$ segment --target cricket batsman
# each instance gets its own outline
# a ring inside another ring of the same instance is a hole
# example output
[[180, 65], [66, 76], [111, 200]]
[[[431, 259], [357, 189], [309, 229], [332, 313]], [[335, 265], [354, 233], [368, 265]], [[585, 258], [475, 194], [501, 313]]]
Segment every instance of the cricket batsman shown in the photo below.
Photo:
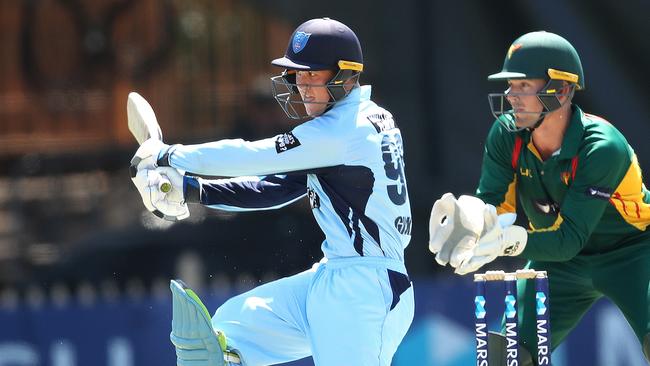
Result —
[[[411, 212], [405, 176], [402, 136], [391, 113], [371, 101], [371, 87], [358, 84], [364, 66], [360, 41], [349, 27], [333, 19], [321, 18], [307, 21], [298, 27], [291, 36], [285, 55], [271, 62], [285, 71], [272, 79], [274, 96], [288, 116], [302, 122], [290, 131], [260, 141], [224, 140], [195, 145], [168, 145], [153, 139], [146, 141], [135, 154], [141, 160], [134, 181], [149, 211], [157, 210], [168, 217], [182, 218], [188, 215], [187, 203], [196, 203], [215, 209], [237, 211], [264, 210], [280, 208], [308, 196], [315, 219], [326, 236], [321, 246], [325, 258], [308, 270], [258, 287], [229, 300], [219, 307], [212, 317], [195, 293], [180, 281], [172, 281], [173, 313], [171, 340], [176, 348], [177, 365], [205, 366], [240, 365], [252, 366], [277, 364], [312, 356], [316, 366], [389, 366], [393, 355], [412, 322], [414, 310], [413, 290], [404, 263], [403, 253], [411, 235]], [[169, 193], [160, 192], [157, 187], [163, 176], [173, 184]], [[196, 175], [231, 177], [226, 179], [202, 179]], [[272, 237], [266, 245], [273, 245]]]
[[[567, 336], [593, 304], [602, 297], [607, 297], [620, 309], [636, 334], [645, 357], [650, 361], [650, 233], [647, 229], [650, 222], [650, 194], [644, 185], [637, 157], [621, 132], [605, 119], [585, 112], [572, 102], [575, 91], [585, 89], [585, 78], [578, 53], [566, 39], [549, 32], [540, 31], [525, 34], [514, 41], [507, 52], [501, 72], [491, 75], [487, 79], [508, 82], [504, 93], [489, 94], [491, 109], [496, 119], [488, 135], [476, 197], [445, 195], [433, 205], [430, 227], [430, 247], [440, 265], [450, 263], [459, 274], [471, 273], [500, 256], [516, 256], [528, 259], [527, 267], [549, 272], [551, 349], [555, 349]], [[522, 281], [519, 285], [521, 343], [534, 355], [549, 351], [549, 345], [537, 340], [535, 330], [535, 287]], [[529, 222], [528, 229], [512, 224], [517, 199]]]

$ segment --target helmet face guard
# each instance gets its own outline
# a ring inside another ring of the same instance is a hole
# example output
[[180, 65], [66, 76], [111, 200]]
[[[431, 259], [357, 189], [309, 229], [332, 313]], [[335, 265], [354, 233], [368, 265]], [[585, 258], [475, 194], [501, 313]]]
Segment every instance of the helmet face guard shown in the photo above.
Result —
[[[560, 108], [570, 101], [575, 92], [576, 84], [571, 84], [565, 85], [563, 80], [559, 80], [551, 79], [541, 90], [536, 93], [512, 93], [507, 90], [502, 93], [492, 93], [488, 94], [488, 99], [493, 116], [510, 132], [516, 132], [524, 130], [537, 128], [542, 122], [546, 115]], [[508, 100], [508, 97], [517, 97], [519, 96], [536, 96], [543, 108], [541, 112], [532, 112], [522, 111], [516, 112]], [[539, 116], [535, 120], [524, 125], [517, 125], [517, 119], [516, 114]], [[563, 88], [570, 88], [567, 92], [562, 93]], [[566, 97], [562, 102], [559, 97]]]
[[[281, 74], [271, 78], [273, 96], [290, 119], [305, 119], [316, 117], [308, 115], [305, 104], [320, 105], [325, 105], [325, 111], [332, 107], [335, 103], [347, 96], [354, 87], [358, 86], [358, 80], [361, 72], [347, 69], [348, 70], [339, 70], [337, 74], [325, 85], [302, 84], [296, 84], [296, 70], [286, 70]], [[330, 97], [327, 102], [305, 102], [303, 101], [298, 88], [304, 86], [309, 86], [313, 88], [326, 88]]]

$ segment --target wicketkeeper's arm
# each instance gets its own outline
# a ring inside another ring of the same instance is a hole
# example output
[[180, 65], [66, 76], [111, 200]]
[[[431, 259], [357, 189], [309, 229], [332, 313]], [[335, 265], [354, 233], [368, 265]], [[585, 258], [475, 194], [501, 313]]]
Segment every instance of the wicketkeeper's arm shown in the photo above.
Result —
[[[615, 199], [608, 195], [615, 194], [619, 190], [631, 189], [622, 185], [621, 182], [630, 165], [630, 159], [626, 152], [611, 143], [591, 151], [583, 156], [579, 156], [579, 163], [575, 177], [562, 202], [558, 219], [555, 225], [548, 228], [533, 230], [529, 235], [528, 243], [521, 256], [527, 259], [543, 261], [566, 261], [578, 255], [588, 243], [592, 234], [600, 222], [607, 207], [614, 204]], [[637, 213], [633, 211], [632, 218]], [[603, 164], [604, 160], [609, 164]]]

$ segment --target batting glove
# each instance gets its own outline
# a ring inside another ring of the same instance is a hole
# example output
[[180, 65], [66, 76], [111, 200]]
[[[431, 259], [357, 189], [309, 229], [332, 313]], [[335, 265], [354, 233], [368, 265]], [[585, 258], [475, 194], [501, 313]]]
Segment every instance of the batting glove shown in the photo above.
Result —
[[[168, 145], [157, 139], [148, 139], [138, 149], [131, 160], [131, 164], [132, 176], [135, 175], [133, 171], [145, 169], [154, 169], [159, 166], [169, 166], [167, 159], [174, 145]], [[164, 160], [165, 162], [161, 164]]]
[[[157, 216], [172, 221], [177, 221], [189, 217], [190, 213], [184, 198], [183, 191], [183, 176], [179, 171], [174, 168], [168, 167], [160, 167], [153, 169], [144, 169], [138, 170], [135, 176], [131, 179], [139, 192], [146, 208]], [[172, 187], [166, 192], [160, 189], [160, 185], [164, 182], [170, 182]]]

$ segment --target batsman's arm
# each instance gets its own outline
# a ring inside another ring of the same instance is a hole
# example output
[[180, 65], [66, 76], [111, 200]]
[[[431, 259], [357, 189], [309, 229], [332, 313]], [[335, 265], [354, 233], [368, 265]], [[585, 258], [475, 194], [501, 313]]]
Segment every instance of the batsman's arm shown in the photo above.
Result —
[[211, 208], [229, 211], [249, 211], [277, 209], [293, 203], [306, 195], [306, 174], [298, 175], [277, 175], [262, 177], [242, 177], [226, 179], [206, 179], [189, 176], [184, 177], [184, 194], [186, 202], [199, 203]]
[[271, 138], [255, 141], [246, 141], [241, 139], [231, 140], [223, 140], [197, 145], [175, 145], [170, 148], [169, 152], [159, 156], [159, 164], [168, 165], [184, 171], [201, 175], [228, 177], [249, 176], [262, 176], [295, 171], [303, 171], [311, 169], [344, 164], [345, 153], [348, 147], [343, 139], [333, 131], [327, 129], [327, 122], [318, 118], [298, 126], [291, 131]]

